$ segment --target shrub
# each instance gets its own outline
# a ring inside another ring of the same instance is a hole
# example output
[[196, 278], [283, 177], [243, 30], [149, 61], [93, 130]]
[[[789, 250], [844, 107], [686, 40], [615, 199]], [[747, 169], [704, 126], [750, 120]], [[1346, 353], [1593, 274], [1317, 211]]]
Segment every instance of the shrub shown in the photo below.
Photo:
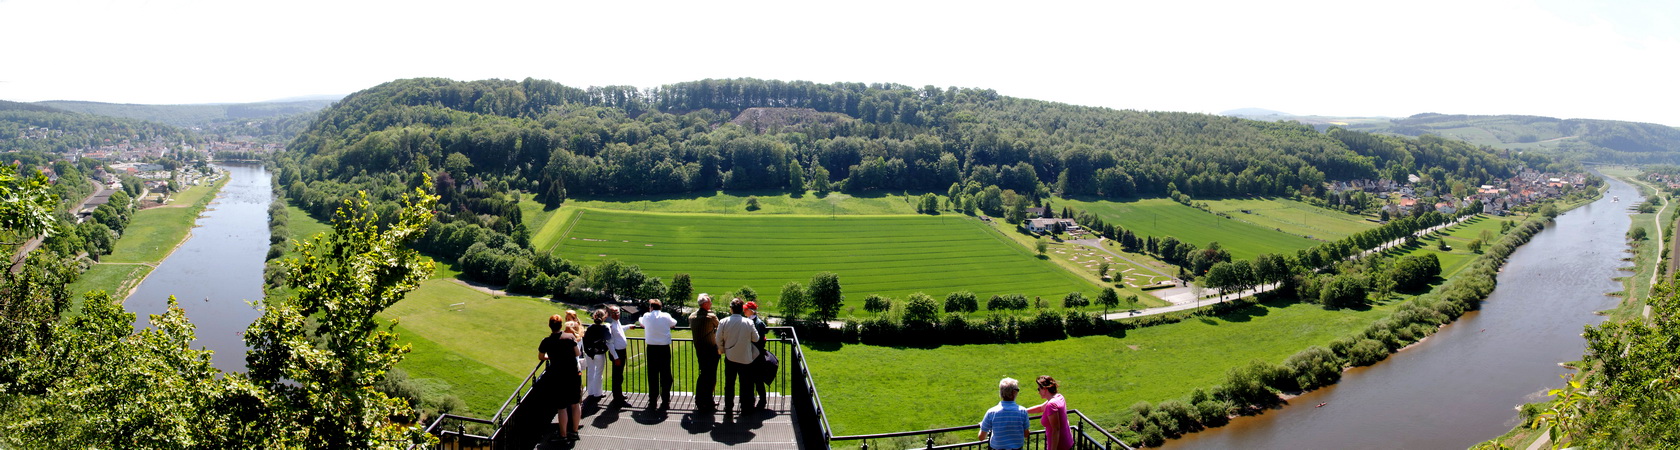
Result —
[[1382, 360], [1388, 355], [1389, 351], [1383, 343], [1372, 339], [1364, 339], [1356, 343], [1349, 351], [1348, 358], [1349, 364], [1356, 367], [1370, 365]]
[[1146, 424], [1139, 433], [1140, 441], [1143, 446], [1152, 447], [1157, 447], [1161, 445], [1165, 442], [1165, 436], [1161, 428], [1154, 424]]
[[1221, 426], [1228, 422], [1229, 418], [1230, 410], [1229, 404], [1223, 401], [1211, 399], [1200, 401], [1195, 403], [1199, 421], [1205, 426], [1210, 427], [1216, 427]]
[[1180, 428], [1178, 420], [1170, 414], [1165, 411], [1157, 408], [1149, 417], [1150, 424], [1145, 426], [1155, 426], [1159, 428], [1165, 437], [1177, 437], [1183, 434], [1184, 430]]
[[903, 321], [906, 328], [931, 328], [934, 323], [939, 323], [939, 306], [933, 298], [924, 293], [918, 292], [910, 295], [906, 300]]
[[945, 300], [944, 309], [946, 313], [972, 313], [978, 310], [978, 304], [976, 295], [970, 291], [958, 291], [948, 294]]
[[1199, 419], [1199, 412], [1185, 402], [1177, 400], [1167, 400], [1158, 405], [1158, 411], [1162, 412], [1174, 422], [1172, 428], [1181, 432], [1188, 432], [1197, 430], [1201, 427]]
[[1097, 315], [1084, 313], [1076, 311], [1068, 311], [1065, 315], [1065, 329], [1067, 334], [1074, 337], [1104, 334], [1108, 331], [1108, 322]]
[[1048, 311], [1042, 311], [1030, 319], [1021, 323], [1018, 335], [1021, 342], [1039, 342], [1057, 340], [1066, 338], [1065, 324], [1061, 315]]
[[860, 330], [860, 323], [854, 320], [846, 320], [843, 325], [841, 336], [842, 341], [848, 343], [855, 343], [859, 342]]
[[891, 305], [892, 303], [890, 299], [876, 294], [872, 294], [865, 298], [864, 307], [866, 311], [878, 314], [891, 309]]
[[987, 310], [1022, 310], [1028, 307], [1029, 303], [1025, 295], [1021, 294], [1008, 294], [1004, 295], [995, 295], [987, 302]]
[[1083, 293], [1077, 292], [1071, 292], [1063, 297], [1063, 308], [1081, 308], [1089, 305], [1090, 301], [1085, 297]]
[[1335, 383], [1340, 377], [1342, 364], [1333, 351], [1320, 346], [1312, 346], [1288, 358], [1284, 364], [1294, 375], [1297, 386], [1301, 389], [1312, 389]]

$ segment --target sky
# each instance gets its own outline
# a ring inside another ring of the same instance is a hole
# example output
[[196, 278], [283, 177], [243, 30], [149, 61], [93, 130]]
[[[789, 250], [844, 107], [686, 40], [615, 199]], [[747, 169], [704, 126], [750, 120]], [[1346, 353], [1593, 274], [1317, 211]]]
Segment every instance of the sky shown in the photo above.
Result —
[[412, 77], [546, 79], [573, 86], [625, 85], [645, 87], [710, 78], [750, 78], [995, 89], [1003, 95], [1123, 109], [1212, 113], [1251, 106], [1302, 115], [1403, 117], [1419, 113], [1516, 114], [1680, 124], [1680, 2], [1669, 0], [1232, 1], [964, 2], [902, 1], [614, 1], [102, 0], [0, 0], [0, 99], [18, 101], [65, 100], [162, 104], [246, 102], [350, 93], [395, 79]]

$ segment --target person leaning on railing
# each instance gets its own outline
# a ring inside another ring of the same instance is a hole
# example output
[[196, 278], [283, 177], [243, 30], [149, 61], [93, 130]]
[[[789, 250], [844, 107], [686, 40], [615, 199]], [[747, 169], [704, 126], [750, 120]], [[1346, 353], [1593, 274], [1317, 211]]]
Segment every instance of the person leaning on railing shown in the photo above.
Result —
[[[674, 379], [671, 370], [671, 356], [672, 329], [677, 323], [674, 317], [662, 312], [662, 302], [658, 299], [650, 299], [647, 303], [649, 310], [643, 314], [635, 326], [646, 330], [645, 337], [646, 347], [647, 381], [649, 402], [647, 409], [652, 410], [670, 408], [670, 393]], [[663, 407], [659, 406], [663, 400]]]
[[737, 297], [731, 301], [730, 307], [733, 314], [720, 322], [716, 334], [720, 354], [725, 355], [725, 420], [729, 420], [729, 415], [735, 403], [736, 382], [739, 378], [740, 400], [743, 414], [752, 408], [752, 395], [753, 381], [749, 365], [758, 357], [759, 351], [753, 344], [759, 336], [752, 322], [743, 315], [744, 302]]
[[717, 344], [716, 333], [719, 323], [717, 316], [711, 311], [712, 300], [709, 294], [701, 293], [697, 298], [698, 307], [689, 318], [697, 362], [698, 370], [695, 393], [696, 411], [706, 413], [715, 411], [715, 400], [713, 396], [716, 383], [716, 374], [720, 352]]
[[623, 372], [628, 355], [627, 351], [628, 341], [625, 335], [620, 317], [621, 309], [615, 305], [608, 305], [607, 309], [609, 337], [609, 348], [613, 351], [608, 355], [612, 357], [612, 370], [613, 379], [612, 384], [613, 400], [610, 405], [617, 407], [629, 406], [627, 398], [623, 393]]
[[1069, 450], [1073, 448], [1073, 437], [1069, 421], [1066, 401], [1062, 395], [1058, 393], [1058, 382], [1052, 377], [1048, 375], [1042, 375], [1037, 378], [1038, 393], [1046, 402], [1026, 409], [1028, 414], [1041, 414], [1041, 424], [1045, 430], [1046, 444], [1046, 450]]
[[980, 424], [978, 439], [987, 440], [990, 447], [995, 450], [1018, 450], [1023, 448], [1029, 433], [1030, 414], [1014, 402], [1020, 388], [1016, 379], [1006, 377], [1000, 381], [999, 390], [1001, 401], [986, 412]]
[[588, 327], [584, 333], [582, 338], [587, 365], [587, 396], [592, 399], [596, 399], [606, 396], [603, 388], [605, 363], [608, 358], [619, 359], [617, 351], [612, 350], [609, 343], [611, 332], [605, 323], [607, 319], [607, 312], [602, 309], [597, 309], [591, 313], [593, 324]]

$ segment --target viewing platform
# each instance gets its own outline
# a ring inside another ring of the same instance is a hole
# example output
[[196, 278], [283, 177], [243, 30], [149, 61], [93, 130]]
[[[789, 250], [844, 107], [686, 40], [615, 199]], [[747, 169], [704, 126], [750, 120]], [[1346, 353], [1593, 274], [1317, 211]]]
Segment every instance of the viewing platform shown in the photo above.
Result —
[[[532, 385], [545, 366], [540, 362], [490, 420], [445, 414], [432, 422], [425, 431], [441, 439], [433, 448], [452, 449], [828, 449], [833, 445], [862, 448], [987, 449], [986, 441], [969, 441], [936, 445], [936, 439], [971, 439], [979, 425], [867, 435], [833, 436], [820, 397], [808, 368], [796, 333], [792, 327], [770, 327], [777, 338], [770, 339], [765, 348], [781, 360], [775, 379], [770, 381], [765, 409], [746, 413], [724, 414], [724, 374], [720, 363], [714, 396], [718, 411], [707, 413], [696, 412], [694, 389], [699, 370], [692, 339], [673, 339], [671, 365], [674, 382], [669, 406], [661, 410], [648, 410], [644, 339], [631, 336], [623, 386], [630, 406], [612, 406], [609, 374], [605, 398], [584, 398], [579, 439], [572, 441], [558, 439], [557, 413], [537, 407], [545, 402], [529, 399]], [[1068, 411], [1076, 449], [1118, 450], [1131, 448], [1077, 410]], [[1026, 448], [1041, 449], [1046, 446], [1042, 429], [1030, 433]]]

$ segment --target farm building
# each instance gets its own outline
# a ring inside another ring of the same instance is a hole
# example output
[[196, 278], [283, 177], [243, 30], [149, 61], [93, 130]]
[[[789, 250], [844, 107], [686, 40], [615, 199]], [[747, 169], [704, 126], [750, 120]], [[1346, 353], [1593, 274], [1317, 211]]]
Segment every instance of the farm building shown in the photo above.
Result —
[[1027, 221], [1028, 230], [1035, 232], [1060, 232], [1070, 230], [1078, 230], [1079, 227], [1075, 220], [1063, 218], [1034, 218]]

